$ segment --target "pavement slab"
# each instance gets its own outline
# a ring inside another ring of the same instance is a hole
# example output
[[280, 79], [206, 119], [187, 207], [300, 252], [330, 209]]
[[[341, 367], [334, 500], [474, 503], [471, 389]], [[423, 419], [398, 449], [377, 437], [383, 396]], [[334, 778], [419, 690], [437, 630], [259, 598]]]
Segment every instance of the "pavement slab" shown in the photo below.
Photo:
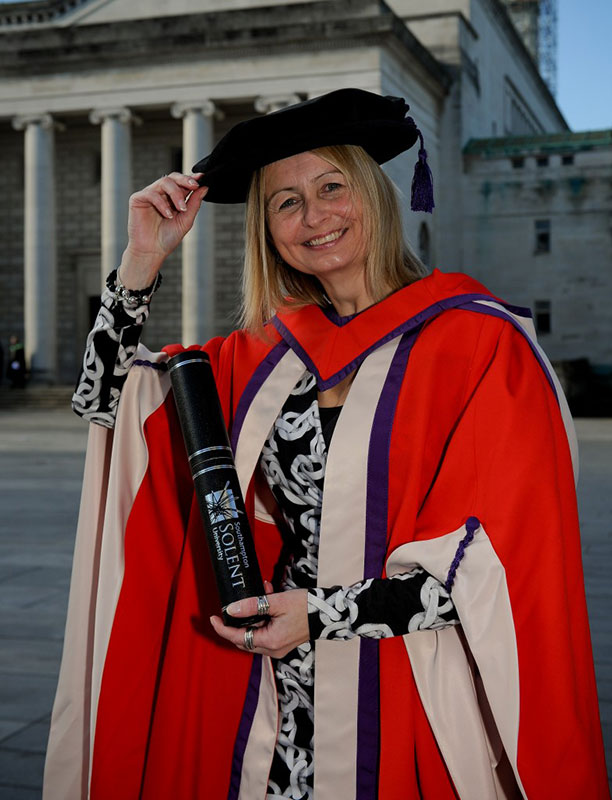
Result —
[[[0, 800], [40, 800], [44, 759], [51, 710], [59, 667], [87, 432], [87, 425], [68, 410], [13, 409], [0, 411], [0, 563]], [[584, 570], [602, 720], [609, 772], [612, 758], [612, 568], [612, 419], [584, 419], [576, 421], [581, 453], [581, 470], [578, 493], [582, 532]]]

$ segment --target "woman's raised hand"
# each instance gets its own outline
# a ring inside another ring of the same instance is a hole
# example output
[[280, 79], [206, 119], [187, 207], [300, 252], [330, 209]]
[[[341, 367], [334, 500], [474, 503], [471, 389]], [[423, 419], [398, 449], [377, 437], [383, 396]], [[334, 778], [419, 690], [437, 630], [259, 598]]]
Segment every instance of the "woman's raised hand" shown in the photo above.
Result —
[[153, 282], [164, 260], [178, 245], [192, 226], [202, 201], [208, 189], [197, 184], [198, 173], [192, 176], [174, 172], [161, 178], [129, 197], [128, 245], [123, 255], [120, 271], [121, 282], [129, 289], [143, 289]]

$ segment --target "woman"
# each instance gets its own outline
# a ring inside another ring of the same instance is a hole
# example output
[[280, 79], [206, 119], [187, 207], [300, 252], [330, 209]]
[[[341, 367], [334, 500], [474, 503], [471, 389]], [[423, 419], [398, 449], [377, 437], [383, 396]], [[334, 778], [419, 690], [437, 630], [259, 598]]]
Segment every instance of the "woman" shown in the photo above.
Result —
[[[102, 447], [107, 466], [87, 507], [83, 527], [104, 510], [100, 550], [82, 559], [101, 586], [91, 596], [95, 614], [84, 614], [82, 634], [66, 640], [66, 658], [94, 661], [82, 684], [91, 683], [92, 754], [87, 747], [74, 781], [97, 797], [389, 798], [604, 797], [607, 791], [583, 591], [576, 589], [580, 560], [571, 457], [555, 382], [516, 309], [508, 309], [466, 275], [427, 275], [403, 244], [394, 191], [377, 165], [412, 145], [419, 135], [403, 101], [346, 89], [235, 127], [190, 177], [172, 173], [131, 197], [130, 244], [103, 300], [103, 311], [91, 336], [74, 405], [89, 419], [111, 425], [122, 392], [113, 447], [98, 427], [90, 448]], [[244, 600], [227, 611], [240, 618], [269, 610], [270, 622], [247, 631], [225, 626], [216, 611], [191, 485], [160, 355], [135, 350], [161, 264], [189, 230], [202, 200], [237, 202], [248, 193], [244, 331], [207, 343], [249, 508], [268, 596]], [[60, 680], [46, 776], [47, 797], [58, 787], [56, 764], [69, 743], [53, 730], [73, 727]], [[426, 175], [421, 147], [418, 171]]]

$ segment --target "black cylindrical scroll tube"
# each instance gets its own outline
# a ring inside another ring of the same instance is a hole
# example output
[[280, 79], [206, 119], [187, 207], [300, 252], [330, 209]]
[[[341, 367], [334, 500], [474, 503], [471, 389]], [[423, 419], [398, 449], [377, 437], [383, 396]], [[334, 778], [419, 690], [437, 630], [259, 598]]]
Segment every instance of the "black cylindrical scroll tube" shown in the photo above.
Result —
[[171, 358], [168, 365], [179, 418], [219, 593], [225, 623], [237, 627], [244, 626], [260, 621], [263, 617], [233, 618], [226, 614], [225, 609], [230, 603], [247, 597], [264, 595], [264, 588], [248, 520], [211, 366], [207, 355], [201, 351], [187, 350]]

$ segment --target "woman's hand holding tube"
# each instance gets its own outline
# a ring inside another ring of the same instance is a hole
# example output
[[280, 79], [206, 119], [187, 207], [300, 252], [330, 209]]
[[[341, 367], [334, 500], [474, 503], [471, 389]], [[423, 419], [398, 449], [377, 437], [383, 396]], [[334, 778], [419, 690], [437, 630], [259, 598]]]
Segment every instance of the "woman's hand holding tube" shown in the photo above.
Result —
[[[265, 585], [270, 608], [268, 622], [253, 629], [253, 647], [251, 651], [276, 658], [280, 658], [296, 647], [309, 639], [309, 631], [307, 609], [307, 589], [298, 589], [272, 594], [272, 586], [266, 580]], [[245, 644], [245, 630], [224, 625], [221, 617], [213, 616], [210, 621], [217, 634], [242, 650], [249, 651]], [[230, 605], [226, 610], [232, 617], [247, 617], [257, 614], [258, 598], [251, 597]]]
[[198, 185], [197, 180], [201, 173], [194, 176], [174, 172], [161, 178], [129, 197], [128, 244], [123, 256], [119, 271], [121, 282], [126, 288], [134, 290], [144, 289], [152, 284], [164, 260], [178, 245], [192, 226], [203, 199], [209, 189]]

